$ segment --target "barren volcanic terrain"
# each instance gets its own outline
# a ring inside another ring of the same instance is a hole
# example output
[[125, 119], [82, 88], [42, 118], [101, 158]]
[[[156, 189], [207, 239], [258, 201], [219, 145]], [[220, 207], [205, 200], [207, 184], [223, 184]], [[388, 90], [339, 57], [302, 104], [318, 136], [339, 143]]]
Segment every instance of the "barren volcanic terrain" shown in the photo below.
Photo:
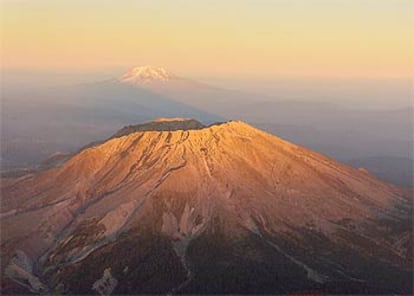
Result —
[[3, 179], [1, 186], [1, 285], [3, 294], [30, 293], [104, 294], [233, 293], [241, 294], [324, 293], [412, 293], [412, 194], [378, 180], [365, 171], [351, 168], [324, 156], [271, 135], [242, 122], [232, 121], [205, 126], [195, 120], [163, 119], [143, 125], [126, 127], [107, 140], [84, 149], [59, 166], [37, 173], [16, 178]]

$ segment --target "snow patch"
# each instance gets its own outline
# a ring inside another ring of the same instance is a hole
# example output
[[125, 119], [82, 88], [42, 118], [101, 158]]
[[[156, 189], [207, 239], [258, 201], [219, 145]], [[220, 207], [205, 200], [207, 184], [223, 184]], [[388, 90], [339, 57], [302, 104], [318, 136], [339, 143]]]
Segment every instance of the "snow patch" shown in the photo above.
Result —
[[111, 275], [111, 268], [106, 268], [103, 273], [103, 277], [94, 282], [92, 289], [96, 291], [101, 295], [110, 295], [116, 287], [118, 283], [118, 280]]
[[33, 264], [30, 258], [21, 250], [17, 250], [10, 263], [5, 270], [5, 274], [13, 280], [29, 289], [33, 292], [38, 293], [44, 293], [48, 291], [47, 286], [42, 283], [38, 277], [33, 274]]
[[318, 283], [325, 283], [328, 279], [328, 277], [319, 273], [311, 268], [307, 265], [288, 254], [279, 247], [279, 246], [272, 242], [268, 240], [266, 240], [269, 244], [279, 252], [292, 261], [292, 262], [301, 267], [307, 272], [307, 278], [311, 280]]
[[165, 212], [163, 215], [163, 222], [161, 231], [172, 239], [174, 250], [179, 257], [183, 266], [187, 272], [187, 276], [185, 281], [171, 291], [170, 295], [180, 290], [190, 282], [193, 277], [192, 272], [186, 259], [186, 251], [191, 241], [202, 233], [208, 224], [208, 214], [204, 208], [202, 210], [201, 222], [197, 224], [196, 220], [199, 216], [193, 207], [191, 209], [187, 202], [179, 221], [173, 213], [169, 212]]

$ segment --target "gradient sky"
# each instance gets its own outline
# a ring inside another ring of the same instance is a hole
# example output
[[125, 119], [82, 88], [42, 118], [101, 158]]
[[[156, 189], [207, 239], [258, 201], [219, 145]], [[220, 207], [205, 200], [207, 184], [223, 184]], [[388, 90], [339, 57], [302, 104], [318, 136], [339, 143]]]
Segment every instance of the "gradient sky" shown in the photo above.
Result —
[[43, 71], [97, 71], [146, 64], [161, 66], [179, 74], [224, 77], [244, 77], [271, 78], [280, 76], [367, 78], [407, 78], [413, 75], [414, 0], [212, 0], [196, 1], [192, 0], [138, 1], [72, 0], [68, 1], [46, 0], [1, 0], [2, 26], [1, 48], [2, 70], [17, 69]]

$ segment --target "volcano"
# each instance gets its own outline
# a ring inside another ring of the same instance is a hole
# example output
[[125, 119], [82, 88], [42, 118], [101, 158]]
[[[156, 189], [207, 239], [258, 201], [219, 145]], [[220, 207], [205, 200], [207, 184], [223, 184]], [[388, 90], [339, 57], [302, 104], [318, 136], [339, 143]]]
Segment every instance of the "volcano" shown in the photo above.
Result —
[[333, 294], [378, 293], [412, 294], [412, 197], [410, 193], [378, 180], [365, 171], [351, 168], [322, 155], [278, 138], [239, 121], [232, 121], [206, 126], [192, 119], [161, 119], [147, 124], [126, 127], [107, 140], [84, 149], [59, 166], [35, 174], [2, 180], [1, 219], [2, 294], [30, 293], [93, 294], [244, 294], [329, 293]]
[[176, 77], [175, 75], [169, 72], [163, 68], [147, 65], [145, 66], [138, 66], [131, 69], [125, 73], [119, 78], [119, 82], [123, 83], [136, 84], [144, 84], [154, 82], [166, 82]]

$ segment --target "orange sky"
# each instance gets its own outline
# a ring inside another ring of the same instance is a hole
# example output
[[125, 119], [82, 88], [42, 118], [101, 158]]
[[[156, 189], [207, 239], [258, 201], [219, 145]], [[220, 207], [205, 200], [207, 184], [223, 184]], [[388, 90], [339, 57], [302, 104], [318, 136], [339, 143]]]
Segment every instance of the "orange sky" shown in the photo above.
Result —
[[413, 76], [414, 1], [392, 0], [227, 0], [186, 1], [182, 0], [138, 1], [79, 0], [67, 1], [45, 0], [2, 0], [1, 60], [3, 69], [19, 69], [65, 71], [95, 71], [146, 64], [162, 66], [180, 74], [225, 77], [245, 77], [268, 78], [284, 76], [328, 77], [400, 78]]

